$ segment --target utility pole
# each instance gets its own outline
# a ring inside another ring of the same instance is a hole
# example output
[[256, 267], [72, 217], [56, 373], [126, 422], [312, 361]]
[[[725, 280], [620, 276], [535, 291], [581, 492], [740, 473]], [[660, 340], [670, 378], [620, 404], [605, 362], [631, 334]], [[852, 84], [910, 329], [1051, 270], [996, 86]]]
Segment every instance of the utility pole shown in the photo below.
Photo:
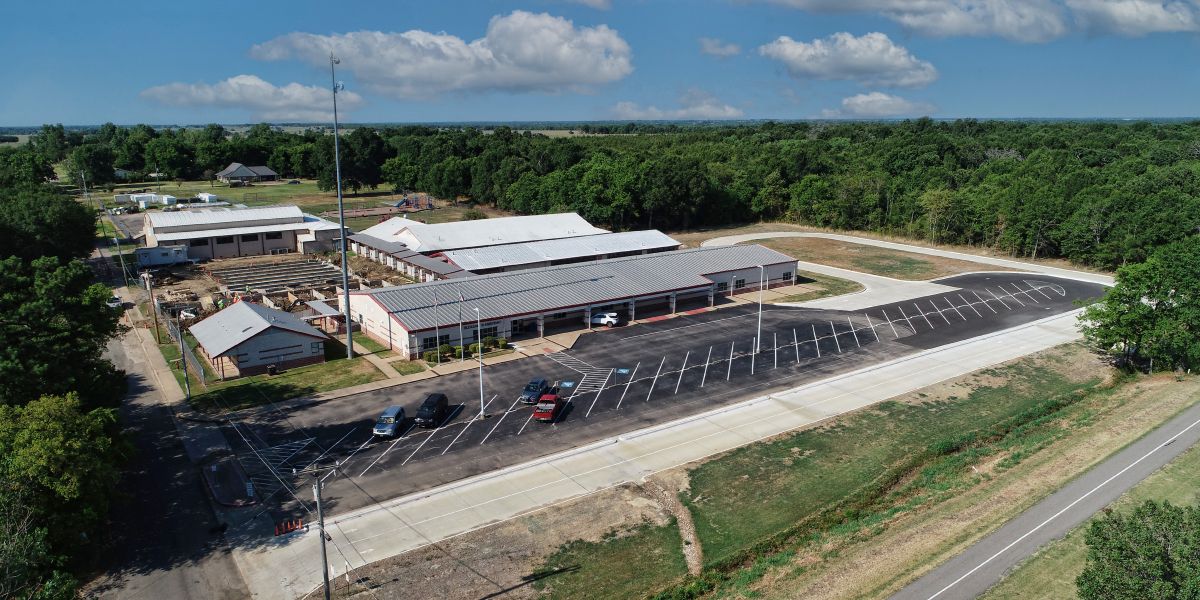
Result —
[[[191, 394], [190, 389], [190, 380], [187, 368], [187, 352], [185, 346], [185, 336], [181, 325], [181, 321], [177, 316], [176, 321], [176, 329], [179, 339], [181, 357], [180, 357], [182, 368], [185, 387], [186, 399], [190, 405]], [[198, 368], [203, 368], [202, 366], [198, 365]]]
[[[115, 242], [122, 273], [122, 282], [128, 286], [128, 277], [122, 249], [114, 227], [112, 238]], [[102, 231], [107, 237], [108, 233], [108, 229], [105, 223], [104, 216], [106, 212], [102, 201], [97, 200], [96, 204], [101, 214], [99, 217]], [[80, 174], [85, 200], [89, 205], [91, 204], [90, 195], [87, 188], [86, 181], [86, 172], [81, 170]]]
[[480, 413], [480, 419], [487, 418], [484, 409], [484, 392], [482, 374], [482, 369], [483, 365], [482, 358], [483, 351], [480, 322], [480, 311], [478, 307], [475, 307], [477, 322], [477, 328], [476, 335], [478, 347], [477, 353], [478, 357], [479, 380], [480, 400], [481, 404]]
[[[347, 258], [347, 231], [345, 223], [342, 187], [340, 177], [340, 153], [336, 98], [338, 92], [344, 87], [336, 80], [335, 65], [340, 63], [340, 59], [334, 57], [331, 51], [330, 57], [331, 77], [331, 86], [333, 98], [333, 114], [335, 157], [335, 172], [337, 199], [339, 218], [342, 277], [344, 294], [344, 307], [343, 311], [346, 323], [346, 336], [347, 358], [351, 360], [354, 356], [348, 273]], [[328, 585], [325, 591], [328, 597]]]
[[150, 296], [150, 304], [154, 321], [154, 325], [155, 339], [157, 344], [161, 344], [158, 317], [158, 307], [153, 292], [152, 275], [147, 272], [144, 276]]
[[321, 479], [314, 474], [314, 478], [313, 489], [317, 512], [320, 541], [322, 568], [324, 587], [324, 596], [325, 600], [330, 600], [331, 594], [329, 579], [329, 570], [327, 561], [326, 536], [324, 526], [323, 511], [321, 499]]

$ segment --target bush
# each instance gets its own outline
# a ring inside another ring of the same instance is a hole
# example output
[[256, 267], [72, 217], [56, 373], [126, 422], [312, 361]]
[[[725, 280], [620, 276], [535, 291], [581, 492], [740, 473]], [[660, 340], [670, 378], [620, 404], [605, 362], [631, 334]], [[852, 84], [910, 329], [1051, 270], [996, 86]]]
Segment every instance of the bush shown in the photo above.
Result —
[[434, 350], [430, 350], [423, 353], [422, 357], [426, 362], [431, 363], [436, 363], [438, 360], [438, 351]]
[[504, 349], [508, 347], [508, 341], [503, 338], [498, 338], [495, 343], [495, 347], [499, 349]]
[[471, 356], [471, 352], [467, 352], [464, 356], [464, 350], [462, 346], [455, 346], [454, 353], [455, 357], [461, 359], [469, 358]]
[[497, 348], [497, 338], [492, 336], [488, 336], [483, 338], [482, 343], [485, 348]]
[[471, 207], [464, 211], [461, 219], [465, 221], [474, 220], [480, 220], [488, 218], [487, 214], [477, 207]]
[[455, 348], [449, 344], [442, 344], [438, 349], [438, 350], [442, 356], [451, 355], [455, 353]]
[[469, 349], [472, 354], [477, 353], [481, 351], [481, 345], [478, 343], [474, 343], [470, 344]]

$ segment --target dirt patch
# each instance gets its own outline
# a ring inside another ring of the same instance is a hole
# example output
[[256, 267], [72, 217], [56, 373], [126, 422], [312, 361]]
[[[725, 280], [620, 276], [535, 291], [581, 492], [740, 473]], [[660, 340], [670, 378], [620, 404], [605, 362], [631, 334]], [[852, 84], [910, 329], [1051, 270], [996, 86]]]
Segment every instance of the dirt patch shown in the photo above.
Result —
[[1001, 267], [938, 256], [919, 254], [819, 237], [798, 237], [755, 240], [747, 243], [755, 243], [792, 256], [802, 261], [811, 262], [877, 275], [908, 280], [928, 280], [968, 272], [984, 270], [1011, 270]]
[[[647, 523], [663, 526], [673, 516], [641, 486], [630, 484], [607, 490], [459, 536], [360, 568], [352, 574], [352, 584], [347, 586], [344, 579], [339, 580], [336, 598], [419, 598], [476, 599], [492, 596], [507, 598], [532, 598], [540, 594], [533, 586], [538, 568], [562, 545], [576, 540], [597, 541]], [[319, 597], [319, 592], [308, 597]]]
[[646, 479], [644, 483], [645, 489], [659, 501], [661, 507], [675, 516], [680, 533], [683, 552], [690, 574], [697, 575], [703, 570], [703, 552], [691, 513], [680, 500], [680, 495], [688, 493], [690, 486], [686, 472], [681, 470], [673, 470], [657, 474]]

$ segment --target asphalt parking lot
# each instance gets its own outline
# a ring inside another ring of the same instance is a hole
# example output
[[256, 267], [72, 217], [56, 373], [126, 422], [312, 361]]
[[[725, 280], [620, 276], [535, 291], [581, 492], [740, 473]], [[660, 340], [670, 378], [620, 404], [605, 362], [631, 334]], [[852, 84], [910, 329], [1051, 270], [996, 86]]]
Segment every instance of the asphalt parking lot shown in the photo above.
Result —
[[[762, 339], [755, 350], [759, 308], [751, 304], [582, 335], [572, 350], [484, 367], [482, 417], [478, 371], [473, 370], [287, 410], [269, 406], [243, 414], [224, 430], [264, 502], [264, 508], [282, 516], [311, 507], [306, 476], [292, 476], [292, 471], [341, 463], [336, 471], [325, 471], [327, 512], [346, 511], [718, 407], [922, 350], [1022, 324], [1076, 308], [1077, 302], [1102, 295], [1103, 286], [1040, 275], [995, 273], [962, 275], [937, 281], [958, 291], [851, 312], [768, 306], [762, 312]], [[553, 424], [532, 421], [532, 408], [515, 400], [525, 382], [536, 376], [559, 382], [568, 406]], [[435, 391], [449, 395], [452, 414], [435, 430], [413, 428], [411, 417], [425, 395]], [[378, 413], [391, 404], [403, 405], [410, 418], [396, 439], [375, 439], [370, 430]]]

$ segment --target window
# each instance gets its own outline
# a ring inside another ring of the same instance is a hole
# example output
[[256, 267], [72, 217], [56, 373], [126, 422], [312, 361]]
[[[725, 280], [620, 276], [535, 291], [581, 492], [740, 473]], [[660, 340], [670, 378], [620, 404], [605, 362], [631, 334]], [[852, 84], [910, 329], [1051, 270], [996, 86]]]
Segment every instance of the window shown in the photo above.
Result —
[[323, 353], [323, 342], [318, 341], [316, 342], [311, 342], [310, 352], [314, 355]]
[[727, 291], [729, 286], [728, 282], [718, 282], [716, 286], [716, 291], [720, 292]]
[[265, 235], [265, 239], [270, 240], [281, 240], [283, 236], [282, 232], [267, 232], [263, 235]]
[[784, 281], [788, 281], [792, 280], [794, 274], [790, 271], [783, 273], [782, 278]]
[[448, 335], [441, 335], [439, 339], [432, 336], [428, 337], [422, 339], [422, 346], [421, 344], [422, 351], [427, 351], [436, 349], [440, 345], [445, 344], [449, 344], [450, 340], [450, 336]]
[[479, 331], [472, 331], [472, 339], [475, 341], [479, 341], [481, 335], [483, 338], [492, 337], [497, 337], [498, 329], [496, 325], [483, 326]]
[[215, 238], [215, 244], [229, 244], [234, 243], [234, 238], [231, 236], [224, 236]]
[[736, 279], [734, 285], [735, 289], [740, 289], [746, 287], [746, 281], [743, 277], [742, 279]]
[[241, 242], [255, 242], [259, 240], [258, 234], [246, 234], [241, 236]]
[[160, 256], [165, 258], [169, 256], [169, 252], [167, 252], [163, 251], [165, 252], [160, 252]]
[[196, 239], [190, 240], [189, 245], [192, 247], [200, 247], [209, 245], [209, 241], [206, 237], [205, 239]]

